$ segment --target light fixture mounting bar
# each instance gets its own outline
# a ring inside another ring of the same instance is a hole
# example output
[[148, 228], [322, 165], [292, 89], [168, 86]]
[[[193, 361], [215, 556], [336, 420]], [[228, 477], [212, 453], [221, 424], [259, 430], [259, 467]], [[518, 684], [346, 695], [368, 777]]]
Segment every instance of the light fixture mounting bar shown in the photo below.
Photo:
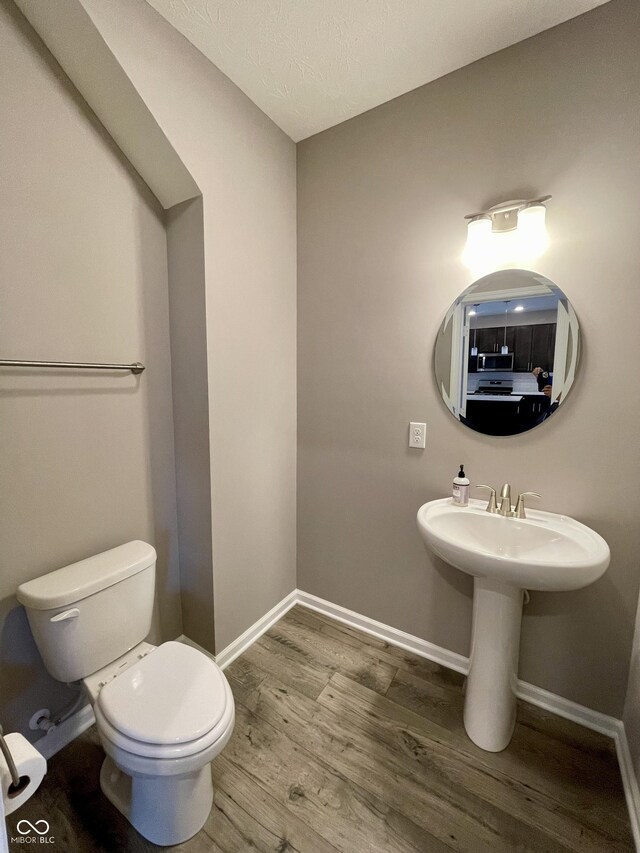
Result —
[[504, 214], [514, 210], [518, 211], [535, 204], [542, 204], [553, 197], [550, 195], [545, 195], [532, 199], [522, 199], [505, 201], [486, 210], [480, 211], [470, 214], [465, 215], [464, 219], [471, 220], [483, 217], [492, 217], [497, 214]]

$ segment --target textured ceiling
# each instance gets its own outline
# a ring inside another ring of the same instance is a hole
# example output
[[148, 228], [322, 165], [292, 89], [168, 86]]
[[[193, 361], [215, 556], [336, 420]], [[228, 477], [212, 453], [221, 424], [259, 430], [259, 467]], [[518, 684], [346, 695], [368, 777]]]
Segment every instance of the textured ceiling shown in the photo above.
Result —
[[487, 55], [603, 4], [607, 0], [146, 0], [201, 51], [291, 137], [295, 142], [343, 121]]

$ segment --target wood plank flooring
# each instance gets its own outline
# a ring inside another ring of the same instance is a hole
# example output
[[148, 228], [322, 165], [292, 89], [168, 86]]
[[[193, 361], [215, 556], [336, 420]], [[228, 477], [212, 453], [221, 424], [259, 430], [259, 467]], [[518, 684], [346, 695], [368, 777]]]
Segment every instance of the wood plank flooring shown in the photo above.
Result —
[[[296, 607], [226, 670], [237, 704], [234, 736], [212, 767], [215, 794], [214, 805], [204, 829], [193, 839], [171, 849], [187, 853], [337, 853], [489, 853], [577, 851], [584, 853], [615, 853], [634, 850], [614, 745], [610, 739], [522, 703], [512, 744], [504, 752], [492, 755], [473, 746], [462, 726], [463, 676], [301, 607]], [[30, 803], [8, 819], [10, 834], [20, 818], [49, 820], [56, 850], [77, 853], [134, 853], [160, 849], [141, 838], [100, 793], [98, 777], [103, 754], [94, 728], [50, 760], [48, 777]], [[10, 848], [24, 850], [23, 843]]]

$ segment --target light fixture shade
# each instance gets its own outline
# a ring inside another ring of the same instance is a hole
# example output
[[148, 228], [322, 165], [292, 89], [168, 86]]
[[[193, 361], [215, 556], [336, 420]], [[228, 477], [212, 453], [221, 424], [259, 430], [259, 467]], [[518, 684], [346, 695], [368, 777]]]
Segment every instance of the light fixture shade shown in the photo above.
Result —
[[517, 231], [519, 240], [521, 256], [532, 259], [541, 256], [548, 247], [548, 236], [546, 226], [546, 208], [541, 202], [524, 207], [518, 214], [518, 224]]
[[467, 238], [465, 247], [462, 258], [464, 264], [471, 270], [481, 269], [487, 261], [487, 254], [490, 248], [491, 234], [492, 227], [491, 219], [488, 215], [472, 219], [468, 223]]
[[507, 345], [503, 345], [501, 348], [501, 354], [508, 354], [509, 350]]
[[478, 354], [478, 347], [476, 346], [472, 346], [470, 350], [470, 355], [473, 356], [477, 356]]

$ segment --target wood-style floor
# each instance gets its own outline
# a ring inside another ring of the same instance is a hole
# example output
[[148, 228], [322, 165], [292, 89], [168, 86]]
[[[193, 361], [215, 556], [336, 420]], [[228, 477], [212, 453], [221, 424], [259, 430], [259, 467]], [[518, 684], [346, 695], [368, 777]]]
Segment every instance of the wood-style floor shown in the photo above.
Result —
[[[196, 837], [174, 849], [188, 853], [295, 853], [442, 853], [452, 850], [474, 853], [572, 851], [606, 853], [634, 850], [614, 745], [610, 739], [522, 703], [514, 737], [506, 751], [495, 755], [476, 748], [465, 735], [462, 723], [463, 676], [297, 606], [226, 670], [235, 697], [237, 714], [234, 736], [212, 766], [215, 794], [214, 806], [205, 827]], [[139, 836], [100, 793], [98, 778], [102, 755], [94, 728], [51, 759], [47, 778], [30, 803], [8, 819], [10, 832], [19, 818], [48, 820], [55, 840], [52, 851], [80, 853], [158, 850]]]

